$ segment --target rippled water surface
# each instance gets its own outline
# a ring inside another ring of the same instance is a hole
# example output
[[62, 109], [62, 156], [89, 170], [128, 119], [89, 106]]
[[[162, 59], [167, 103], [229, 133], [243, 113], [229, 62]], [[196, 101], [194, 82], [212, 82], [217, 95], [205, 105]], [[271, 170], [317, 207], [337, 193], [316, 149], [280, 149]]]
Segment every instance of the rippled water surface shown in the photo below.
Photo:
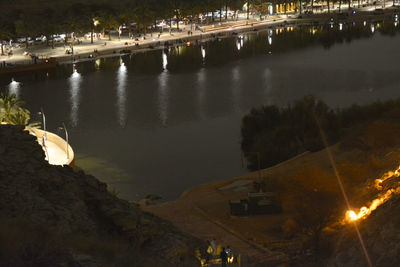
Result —
[[364, 25], [348, 25], [329, 27], [313, 27], [274, 29], [210, 41], [206, 43], [154, 51], [144, 53], [61, 66], [55, 71], [15, 77], [12, 83], [9, 76], [2, 79], [3, 89], [15, 93], [26, 102], [35, 120], [40, 118], [34, 113], [43, 108], [46, 115], [48, 129], [64, 136], [57, 128], [64, 121], [69, 129], [71, 143], [76, 153], [76, 164], [96, 176], [119, 192], [119, 196], [131, 200], [137, 200], [149, 194], [158, 194], [165, 200], [176, 198], [185, 190], [196, 185], [216, 180], [237, 176], [246, 172], [241, 166], [240, 137], [240, 125], [242, 116], [251, 108], [266, 104], [284, 105], [311, 93], [334, 107], [342, 107], [357, 103], [363, 103], [400, 97], [400, 41], [399, 30], [391, 23], [374, 23], [368, 22]]

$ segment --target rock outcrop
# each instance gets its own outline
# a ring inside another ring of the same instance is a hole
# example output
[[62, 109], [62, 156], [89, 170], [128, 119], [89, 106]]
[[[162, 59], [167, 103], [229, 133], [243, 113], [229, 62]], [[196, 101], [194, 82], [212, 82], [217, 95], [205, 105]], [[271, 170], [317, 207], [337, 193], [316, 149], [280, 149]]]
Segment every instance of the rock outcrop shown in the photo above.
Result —
[[[81, 171], [76, 172], [71, 167], [51, 166], [44, 160], [45, 156], [41, 146], [37, 143], [35, 138], [24, 131], [23, 127], [3, 125], [0, 128], [0, 209], [1, 213], [0, 226], [0, 245], [6, 248], [10, 238], [18, 242], [26, 242], [22, 236], [14, 237], [12, 232], [3, 228], [21, 227], [15, 232], [21, 232], [30, 227], [28, 237], [35, 231], [46, 233], [42, 240], [51, 239], [62, 251], [63, 258], [59, 254], [56, 261], [52, 260], [50, 265], [87, 266], [95, 264], [102, 266], [116, 265], [141, 266], [199, 266], [194, 254], [195, 248], [203, 246], [202, 241], [179, 231], [168, 222], [140, 210], [137, 206], [120, 199], [108, 192], [107, 185], [99, 181], [94, 177]], [[99, 256], [88, 248], [82, 249], [82, 241], [71, 245], [71, 240], [82, 240], [77, 237], [83, 237], [96, 247], [100, 243], [117, 245], [118, 249], [108, 249], [111, 254], [108, 263], [103, 254]], [[21, 264], [21, 255], [13, 249], [14, 257], [0, 253], [0, 263], [15, 265]], [[26, 245], [21, 245], [23, 256], [28, 257], [25, 262], [33, 262], [26, 250]], [[47, 256], [42, 256], [42, 266], [46, 266], [46, 257], [51, 258], [51, 249]], [[35, 239], [31, 239], [31, 246], [35, 247]], [[18, 258], [18, 263], [14, 262]]]

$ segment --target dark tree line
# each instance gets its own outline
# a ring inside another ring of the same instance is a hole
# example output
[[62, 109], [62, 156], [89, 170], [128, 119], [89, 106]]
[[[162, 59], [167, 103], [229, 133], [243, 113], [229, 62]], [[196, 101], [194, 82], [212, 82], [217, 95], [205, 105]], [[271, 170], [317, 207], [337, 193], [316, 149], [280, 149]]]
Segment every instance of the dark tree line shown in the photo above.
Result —
[[[128, 25], [133, 22], [137, 22], [137, 27], [144, 29], [155, 24], [156, 20], [173, 18], [177, 21], [189, 16], [193, 20], [198, 20], [198, 13], [211, 12], [224, 9], [228, 7], [232, 10], [240, 10], [246, 0], [118, 0], [114, 1], [110, 0], [97, 0], [81, 1], [73, 0], [61, 1], [39, 0], [22, 0], [12, 1], [2, 0], [2, 7], [3, 13], [0, 19], [0, 39], [6, 39], [14, 37], [27, 35], [31, 36], [48, 35], [63, 32], [89, 32], [96, 26], [95, 30], [112, 29], [116, 29], [120, 25], [124, 24]], [[94, 19], [99, 22], [97, 26], [94, 25]]]
[[342, 109], [334, 110], [328, 107], [325, 103], [310, 96], [306, 96], [301, 100], [295, 102], [295, 103], [284, 108], [279, 108], [275, 106], [264, 106], [260, 108], [252, 109], [249, 114], [244, 117], [242, 121], [241, 132], [241, 147], [243, 152], [254, 152], [252, 153], [244, 153], [249, 163], [248, 169], [255, 170], [258, 168], [258, 160], [255, 152], [260, 153], [261, 168], [269, 167], [286, 160], [299, 154], [306, 151], [317, 151], [323, 149], [327, 145], [332, 145], [340, 140], [345, 128], [350, 128], [365, 122], [380, 119], [399, 119], [392, 114], [399, 114], [400, 99], [392, 100], [384, 102], [377, 102], [370, 104], [361, 106], [357, 105]]
[[[199, 21], [199, 14], [225, 10], [229, 9], [236, 13], [247, 6], [247, 14], [251, 10], [256, 12], [260, 16], [268, 14], [268, 4], [283, 4], [285, 12], [289, 3], [300, 5], [306, 3], [313, 7], [314, 0], [297, 1], [285, 0], [275, 0], [271, 1], [263, 0], [84, 0], [67, 0], [63, 1], [45, 0], [1, 0], [2, 14], [0, 18], [0, 40], [8, 39], [16, 37], [22, 37], [29, 34], [31, 37], [69, 32], [78, 32], [103, 31], [109, 29], [117, 29], [119, 25], [124, 24], [128, 25], [132, 22], [136, 22], [137, 28], [143, 31], [155, 24], [156, 20], [173, 18], [179, 20], [189, 18], [191, 23]], [[220, 11], [218, 16], [213, 14], [207, 21], [219, 21], [231, 19]], [[334, 0], [333, 2], [342, 3], [342, 0]], [[98, 21], [97, 26], [94, 25], [94, 20]], [[178, 22], [175, 27], [180, 27]], [[296, 11], [301, 12], [301, 8]]]

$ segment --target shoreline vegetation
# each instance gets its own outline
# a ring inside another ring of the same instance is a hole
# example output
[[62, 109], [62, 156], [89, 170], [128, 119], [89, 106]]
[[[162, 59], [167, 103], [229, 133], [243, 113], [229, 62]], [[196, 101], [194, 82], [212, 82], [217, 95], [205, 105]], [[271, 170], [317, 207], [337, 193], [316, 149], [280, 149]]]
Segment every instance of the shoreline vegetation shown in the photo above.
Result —
[[[339, 13], [323, 13], [311, 15], [304, 15], [300, 16], [294, 15], [289, 15], [271, 16], [267, 19], [261, 20], [254, 19], [222, 22], [209, 25], [203, 25], [198, 27], [192, 31], [184, 31], [159, 34], [158, 38], [154, 32], [134, 39], [123, 36], [110, 40], [106, 37], [91, 44], [89, 38], [79, 38], [78, 44], [66, 43], [59, 45], [54, 49], [50, 46], [43, 45], [30, 46], [30, 48], [16, 48], [12, 56], [4, 56], [0, 57], [0, 74], [7, 74], [55, 68], [57, 64], [67, 64], [94, 60], [99, 58], [119, 56], [134, 53], [146, 52], [155, 49], [162, 49], [175, 46], [197, 44], [218, 38], [224, 38], [236, 36], [240, 34], [285, 27], [302, 26], [316, 26], [329, 23], [341, 21], [342, 23], [351, 22], [358, 23], [362, 21], [387, 20], [392, 18], [396, 9], [391, 10], [389, 9], [384, 14], [377, 15], [370, 11], [361, 11], [356, 14], [344, 17]], [[66, 54], [65, 47], [74, 47], [74, 53]], [[185, 26], [191, 28], [190, 24]]]
[[360, 143], [352, 143], [349, 139], [353, 130], [362, 125], [376, 120], [395, 121], [400, 117], [400, 98], [386, 101], [376, 101], [370, 104], [360, 105], [354, 104], [350, 107], [338, 109], [332, 109], [324, 102], [309, 95], [283, 108], [275, 106], [265, 106], [254, 108], [242, 118], [241, 133], [241, 144], [242, 152], [247, 160], [249, 170], [254, 171], [274, 166], [308, 151], [317, 152], [329, 146], [342, 142], [345, 147], [360, 147], [369, 145]]

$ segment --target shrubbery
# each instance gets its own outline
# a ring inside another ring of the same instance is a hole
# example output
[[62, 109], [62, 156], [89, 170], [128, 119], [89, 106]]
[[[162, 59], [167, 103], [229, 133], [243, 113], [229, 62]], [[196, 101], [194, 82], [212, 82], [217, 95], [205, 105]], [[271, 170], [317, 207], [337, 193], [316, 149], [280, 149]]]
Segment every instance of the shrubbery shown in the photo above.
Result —
[[335, 110], [330, 108], [323, 102], [314, 98], [313, 96], [305, 96], [304, 98], [284, 108], [279, 108], [275, 106], [264, 106], [256, 109], [252, 109], [249, 114], [244, 117], [242, 121], [241, 132], [241, 147], [244, 154], [249, 163], [248, 168], [255, 171], [258, 167], [257, 153], [260, 153], [260, 167], [265, 168], [276, 164], [292, 157], [306, 151], [319, 151], [327, 145], [332, 145], [340, 140], [344, 128], [350, 128], [358, 124], [379, 119], [400, 119], [400, 99], [383, 102], [377, 102], [363, 106], [355, 105], [348, 108]]

